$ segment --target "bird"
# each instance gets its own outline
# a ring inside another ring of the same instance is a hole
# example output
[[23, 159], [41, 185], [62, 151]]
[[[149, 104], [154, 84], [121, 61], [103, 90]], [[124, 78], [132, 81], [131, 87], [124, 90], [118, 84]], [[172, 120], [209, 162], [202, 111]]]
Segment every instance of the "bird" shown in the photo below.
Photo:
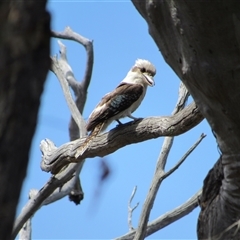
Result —
[[120, 83], [113, 91], [106, 94], [97, 105], [92, 112], [89, 117], [86, 126], [87, 131], [91, 133], [89, 135], [83, 143], [77, 150], [75, 156], [77, 158], [85, 152], [93, 140], [99, 133], [104, 131], [113, 121], [117, 121], [120, 126], [122, 124], [119, 119], [126, 117], [128, 117], [134, 120], [140, 119], [131, 115], [140, 105], [145, 96], [148, 86], [154, 87], [155, 83], [153, 76], [154, 77], [156, 73], [156, 68], [152, 63], [147, 60], [141, 59], [137, 59], [134, 65], [127, 74], [126, 76]]

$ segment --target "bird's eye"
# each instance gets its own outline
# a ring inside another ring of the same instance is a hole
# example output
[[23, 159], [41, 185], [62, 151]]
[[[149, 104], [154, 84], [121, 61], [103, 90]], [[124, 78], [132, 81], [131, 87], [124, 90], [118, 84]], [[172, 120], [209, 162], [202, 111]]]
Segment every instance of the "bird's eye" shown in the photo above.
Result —
[[140, 70], [142, 73], [146, 72], [146, 69], [145, 68], [141, 68]]
[[147, 74], [152, 77], [153, 75], [154, 74], [150, 71], [147, 71]]

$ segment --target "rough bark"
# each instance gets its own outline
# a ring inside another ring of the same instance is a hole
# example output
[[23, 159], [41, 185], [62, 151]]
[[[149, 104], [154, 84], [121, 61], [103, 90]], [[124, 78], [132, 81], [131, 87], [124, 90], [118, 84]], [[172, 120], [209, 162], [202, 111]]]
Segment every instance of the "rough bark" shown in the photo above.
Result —
[[50, 63], [49, 55], [50, 51], [50, 17], [46, 10], [46, 1], [15, 1], [1, 1], [0, 4], [0, 99], [0, 181], [1, 188], [0, 195], [0, 239], [11, 239], [11, 234], [17, 205], [23, 181], [25, 177], [32, 138], [35, 130], [41, 94], [43, 90], [43, 86]]
[[92, 158], [98, 156], [103, 157], [127, 145], [144, 141], [163, 136], [176, 136], [184, 133], [194, 127], [202, 121], [203, 117], [194, 102], [175, 115], [168, 117], [152, 117], [141, 119], [120, 125], [106, 133], [101, 134], [96, 137], [86, 151], [76, 159], [75, 157], [76, 151], [79, 147], [84, 142], [84, 138], [63, 144], [63, 145], [56, 149], [54, 145], [50, 140], [46, 139], [41, 142], [40, 146], [42, 153], [41, 169], [44, 171], [50, 172], [55, 175], [71, 162], [80, 162], [86, 158]]
[[[233, 0], [225, 1], [197, 1], [187, 0], [183, 1], [171, 0], [161, 1], [157, 0], [147, 1], [132, 0], [136, 8], [147, 22], [149, 27], [149, 31], [163, 55], [166, 61], [185, 84], [193, 97], [200, 110], [209, 123], [216, 137], [219, 148], [222, 152], [221, 163], [223, 175], [219, 174], [221, 185], [217, 194], [212, 194], [208, 184], [212, 181], [205, 181], [203, 191], [208, 188], [213, 199], [204, 203], [208, 204], [200, 215], [205, 221], [199, 220], [198, 227], [198, 239], [204, 239], [218, 237], [221, 239], [240, 239], [240, 233], [234, 233], [236, 228], [229, 229], [224, 235], [220, 235], [221, 233], [240, 218], [240, 155], [239, 151], [240, 141], [240, 129], [239, 125], [240, 119], [240, 96], [239, 92], [240, 86], [240, 70], [239, 66], [240, 54], [240, 1]], [[219, 166], [217, 163], [214, 168]]]
[[208, 228], [208, 224], [205, 225], [204, 222], [209, 220], [207, 216], [208, 216], [207, 212], [212, 211], [209, 208], [213, 207], [215, 205], [211, 203], [216, 200], [219, 195], [221, 186], [222, 186], [222, 180], [224, 179], [221, 158], [220, 158], [209, 172], [207, 176], [204, 181], [204, 188], [201, 196], [200, 203], [201, 211], [199, 216], [198, 225], [198, 231], [199, 235], [203, 235], [207, 228]]

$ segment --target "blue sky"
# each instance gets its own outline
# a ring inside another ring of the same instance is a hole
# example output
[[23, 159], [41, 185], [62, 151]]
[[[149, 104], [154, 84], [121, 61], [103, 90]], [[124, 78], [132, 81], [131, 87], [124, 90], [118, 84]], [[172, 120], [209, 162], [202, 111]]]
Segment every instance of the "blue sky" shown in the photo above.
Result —
[[[88, 93], [88, 98], [83, 115], [85, 120], [103, 95], [114, 89], [124, 77], [137, 58], [149, 59], [156, 67], [155, 87], [149, 88], [146, 96], [142, 104], [133, 115], [137, 117], [162, 116], [170, 115], [175, 105], [178, 95], [179, 79], [163, 59], [161, 54], [148, 32], [147, 25], [130, 1], [91, 1], [78, 1], [74, 2], [60, 1], [49, 1], [48, 8], [52, 15], [52, 30], [61, 31], [68, 25], [75, 31], [94, 41], [94, 50], [95, 58], [92, 78]], [[128, 232], [127, 217], [127, 204], [134, 186], [138, 185], [138, 189], [132, 204], [141, 202], [133, 214], [133, 226], [136, 227], [143, 203], [148, 192], [163, 138], [160, 138], [128, 146], [106, 157], [111, 170], [111, 175], [102, 188], [99, 197], [94, 198], [98, 185], [100, 158], [87, 159], [81, 174], [82, 185], [85, 193], [85, 197], [81, 204], [76, 206], [66, 198], [48, 206], [41, 208], [34, 216], [32, 222], [32, 239], [110, 239], [118, 237]], [[199, 137], [203, 133], [207, 134], [206, 138], [177, 171], [163, 182], [151, 213], [150, 221], [183, 203], [201, 188], [205, 176], [219, 156], [216, 143], [208, 125], [205, 121], [184, 135], [175, 138], [174, 144], [167, 163], [166, 170], [174, 165]], [[18, 209], [18, 213], [27, 201], [28, 191], [33, 188], [40, 189], [50, 177], [49, 173], [42, 172], [40, 168], [41, 154], [39, 147], [40, 141], [46, 138], [50, 139], [58, 146], [69, 141], [68, 130], [70, 114], [58, 81], [53, 74], [49, 73], [42, 98], [37, 129], [32, 144], [28, 173], [24, 184]], [[196, 239], [196, 227], [199, 209], [195, 209], [191, 214], [153, 235], [148, 239]], [[68, 59], [76, 78], [80, 81], [85, 71], [86, 53], [82, 46], [74, 42], [61, 40], [67, 47]], [[58, 53], [57, 39], [52, 39], [52, 55]], [[130, 119], [124, 119], [124, 123]], [[110, 128], [115, 127], [114, 123]]]

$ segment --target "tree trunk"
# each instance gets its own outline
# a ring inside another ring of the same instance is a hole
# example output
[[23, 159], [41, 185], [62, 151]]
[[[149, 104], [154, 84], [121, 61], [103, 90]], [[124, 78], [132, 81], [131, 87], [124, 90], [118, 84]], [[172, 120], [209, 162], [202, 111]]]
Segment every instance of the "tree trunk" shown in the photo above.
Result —
[[[202, 210], [200, 214], [198, 225], [198, 238], [201, 239], [220, 237], [220, 239], [240, 239], [240, 233], [234, 233], [236, 227], [230, 229], [220, 236], [221, 233], [240, 218], [240, 101], [240, 1], [233, 0], [223, 1], [197, 1], [187, 0], [183, 1], [171, 0], [154, 0], [150, 1], [146, 0], [141, 1], [137, 0], [132, 0], [136, 8], [147, 22], [149, 27], [149, 31], [163, 55], [166, 61], [185, 84], [193, 97], [200, 110], [210, 125], [216, 137], [219, 148], [222, 153], [219, 163], [215, 165], [213, 169], [209, 174], [205, 182], [203, 191], [207, 192], [211, 197], [211, 201], [205, 201], [207, 195], [203, 196], [204, 201], [201, 204]], [[211, 186], [214, 182], [218, 183], [217, 187], [211, 190]], [[216, 179], [211, 175], [222, 170], [222, 174], [215, 174]]]
[[37, 120], [37, 116], [46, 75], [50, 66], [50, 61], [49, 57], [50, 51], [50, 17], [46, 10], [46, 1], [36, 1], [32, 0], [24, 1], [1, 1], [0, 4], [0, 101], [0, 181], [1, 188], [0, 195], [0, 239], [11, 239], [12, 228], [23, 180], [25, 178], [32, 138], [34, 134]]

